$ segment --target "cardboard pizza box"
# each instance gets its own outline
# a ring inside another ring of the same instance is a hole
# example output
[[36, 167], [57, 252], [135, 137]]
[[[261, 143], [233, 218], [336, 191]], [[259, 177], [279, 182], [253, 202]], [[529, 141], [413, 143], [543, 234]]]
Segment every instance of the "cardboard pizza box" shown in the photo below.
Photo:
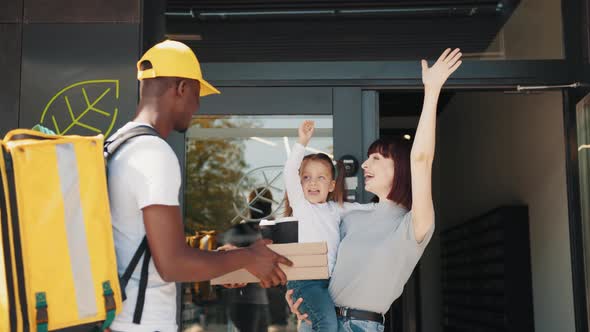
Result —
[[[291, 260], [295, 264], [291, 267], [280, 265], [286, 275], [288, 280], [307, 280], [328, 279], [329, 275], [328, 269], [327, 250], [327, 245], [324, 241], [320, 243], [301, 243], [273, 244], [269, 245], [269, 248]], [[255, 283], [260, 281], [245, 269], [241, 269], [211, 280], [212, 285], [234, 284], [245, 283]]]

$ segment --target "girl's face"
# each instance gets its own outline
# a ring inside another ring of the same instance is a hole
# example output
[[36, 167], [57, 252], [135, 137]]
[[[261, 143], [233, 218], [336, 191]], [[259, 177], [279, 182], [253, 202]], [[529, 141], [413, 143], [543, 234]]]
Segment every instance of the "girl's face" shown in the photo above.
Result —
[[394, 164], [393, 159], [386, 158], [379, 153], [372, 153], [362, 165], [362, 168], [364, 172], [365, 184], [365, 190], [377, 195], [381, 200], [385, 199], [389, 194], [393, 186], [394, 172]]
[[335, 182], [332, 177], [331, 168], [323, 162], [314, 160], [308, 160], [303, 162], [303, 163], [300, 173], [301, 184], [303, 189], [305, 198], [311, 203], [326, 203], [328, 196], [335, 188]]

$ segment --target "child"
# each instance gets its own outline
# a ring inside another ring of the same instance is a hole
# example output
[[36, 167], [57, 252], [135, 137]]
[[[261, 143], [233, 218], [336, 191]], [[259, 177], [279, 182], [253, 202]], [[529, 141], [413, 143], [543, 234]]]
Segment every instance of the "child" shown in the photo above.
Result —
[[[299, 136], [298, 143], [294, 145], [284, 168], [284, 176], [287, 194], [286, 216], [293, 216], [297, 218], [299, 227], [299, 242], [327, 242], [328, 250], [328, 263], [330, 275], [335, 264], [340, 237], [339, 225], [343, 214], [354, 209], [369, 208], [360, 204], [345, 203], [344, 172], [342, 163], [338, 162], [338, 171], [334, 166], [331, 158], [323, 153], [312, 154], [304, 157], [305, 147], [313, 135], [314, 127], [314, 121], [304, 121], [299, 128]], [[328, 290], [328, 280], [307, 280], [305, 281], [292, 281], [287, 284], [288, 289], [293, 289], [295, 298], [306, 298], [299, 310], [307, 314], [312, 323], [313, 331], [318, 332], [337, 332], [338, 326], [334, 305]]]

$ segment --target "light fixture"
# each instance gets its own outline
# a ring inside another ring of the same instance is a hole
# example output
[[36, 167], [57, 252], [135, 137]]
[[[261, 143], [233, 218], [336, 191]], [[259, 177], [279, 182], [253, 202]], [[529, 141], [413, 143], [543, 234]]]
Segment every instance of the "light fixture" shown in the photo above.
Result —
[[275, 147], [277, 144], [268, 140], [263, 139], [258, 137], [250, 137], [250, 139], [257, 141], [261, 143]]
[[311, 15], [334, 15], [338, 12], [335, 10], [294, 10], [292, 11], [249, 11], [215, 12], [205, 12], [194, 14], [196, 16], [200, 18], [219, 18], [240, 17], [263, 16], [288, 16]]
[[286, 154], [287, 152], [287, 156], [291, 155], [290, 154], [290, 147], [288, 137], [284, 136], [283, 138]]
[[505, 8], [501, 3], [495, 4], [483, 4], [475, 2], [461, 5], [457, 5], [405, 6], [392, 6], [388, 8], [354, 8], [346, 9], [324, 8], [320, 9], [312, 8], [308, 9], [278, 10], [268, 9], [246, 10], [208, 11], [199, 12], [192, 8], [190, 10], [182, 12], [178, 11], [169, 11], [165, 12], [165, 16], [187, 17], [196, 18], [204, 20], [211, 19], [228, 19], [235, 18], [266, 17], [270, 18], [277, 17], [316, 16], [323, 17], [346, 16], [408, 16], [437, 15], [474, 16], [480, 14], [488, 14], [497, 15], [502, 12]]
[[411, 135], [407, 134], [406, 133], [403, 137], [405, 138], [403, 139], [410, 140], [411, 140]]
[[198, 41], [202, 40], [202, 36], [197, 34], [166, 34], [165, 36], [169, 39], [173, 40], [182, 41]]

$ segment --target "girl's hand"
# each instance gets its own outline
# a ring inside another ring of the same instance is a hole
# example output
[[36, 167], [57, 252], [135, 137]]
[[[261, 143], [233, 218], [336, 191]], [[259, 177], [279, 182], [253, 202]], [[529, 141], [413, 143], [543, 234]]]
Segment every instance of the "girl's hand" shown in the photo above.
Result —
[[425, 87], [440, 88], [442, 87], [448, 78], [462, 63], [461, 58], [462, 54], [458, 48], [452, 51], [448, 47], [433, 66], [429, 68], [426, 60], [421, 60], [422, 68], [422, 80]]
[[313, 134], [315, 128], [315, 124], [314, 121], [309, 120], [305, 120], [300, 126], [298, 132], [299, 138], [298, 142], [304, 146], [307, 146]]
[[308, 314], [301, 314], [298, 310], [299, 307], [303, 301], [303, 298], [299, 298], [297, 301], [293, 302], [292, 296], [293, 292], [293, 290], [288, 290], [285, 295], [285, 298], [287, 302], [292, 313], [296, 314], [298, 320], [311, 324], [311, 322], [308, 318]]

